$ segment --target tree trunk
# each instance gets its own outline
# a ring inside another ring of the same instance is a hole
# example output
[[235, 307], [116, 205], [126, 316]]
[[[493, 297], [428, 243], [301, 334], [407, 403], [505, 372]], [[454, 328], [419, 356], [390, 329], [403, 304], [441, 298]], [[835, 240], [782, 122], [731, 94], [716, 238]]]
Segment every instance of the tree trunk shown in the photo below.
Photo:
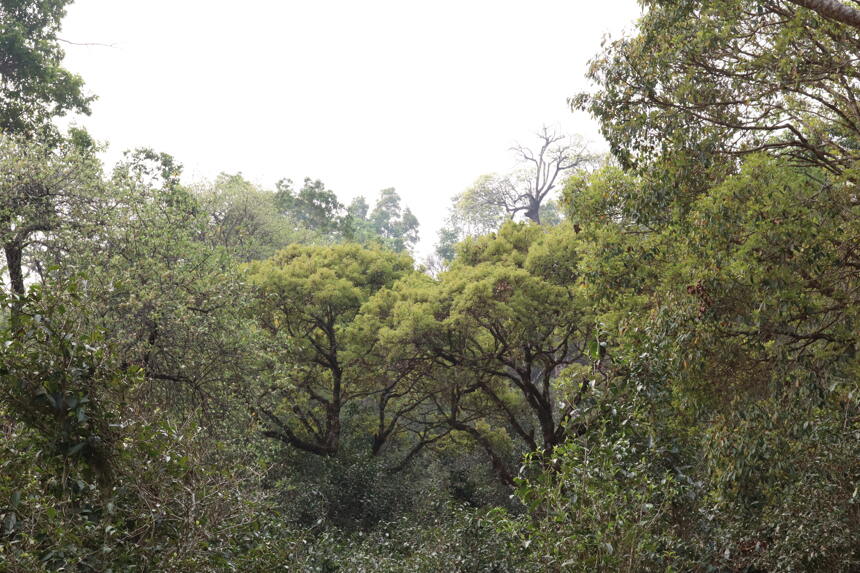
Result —
[[541, 224], [539, 211], [540, 209], [540, 202], [534, 199], [530, 199], [528, 209], [524, 213], [525, 217], [530, 220], [534, 223], [539, 225]]
[[4, 244], [4, 252], [6, 260], [6, 264], [10, 279], [11, 291], [14, 297], [10, 307], [10, 321], [13, 333], [17, 330], [20, 320], [21, 305], [26, 292], [23, 273], [23, 248], [18, 242], [11, 242]]

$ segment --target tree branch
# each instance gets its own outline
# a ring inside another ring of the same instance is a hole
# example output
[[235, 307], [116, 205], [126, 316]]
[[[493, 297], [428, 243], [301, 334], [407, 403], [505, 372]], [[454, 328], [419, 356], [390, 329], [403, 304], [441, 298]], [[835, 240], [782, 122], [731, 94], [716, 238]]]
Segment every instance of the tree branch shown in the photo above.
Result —
[[789, 2], [813, 11], [827, 19], [860, 29], [860, 10], [844, 4], [836, 0], [788, 0]]

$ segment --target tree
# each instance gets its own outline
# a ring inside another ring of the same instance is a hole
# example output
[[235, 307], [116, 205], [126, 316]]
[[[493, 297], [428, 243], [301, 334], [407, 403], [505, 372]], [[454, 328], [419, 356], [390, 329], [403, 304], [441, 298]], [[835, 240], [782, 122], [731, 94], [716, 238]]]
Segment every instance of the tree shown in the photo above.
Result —
[[[57, 261], [63, 248], [59, 237], [65, 231], [76, 230], [84, 234], [98, 224], [101, 181], [101, 168], [91, 149], [83, 149], [73, 140], [66, 140], [54, 147], [25, 140], [20, 136], [0, 135], [0, 230], [0, 240], [2, 244], [11, 291], [17, 298], [22, 298], [26, 291], [25, 284], [28, 255], [38, 258], [47, 254]], [[16, 318], [18, 303], [12, 300], [12, 321]]]
[[418, 232], [419, 222], [408, 207], [401, 206], [401, 199], [398, 193], [392, 188], [381, 190], [372, 210], [363, 196], [356, 197], [347, 209], [351, 234], [351, 239], [362, 244], [369, 244], [378, 243], [389, 249], [398, 252], [408, 252], [414, 247], [418, 240]]
[[366, 221], [369, 211], [369, 205], [363, 196], [359, 196], [354, 198], [347, 208], [347, 212], [351, 219], [361, 221]]
[[838, 174], [850, 169], [860, 157], [860, 134], [855, 97], [860, 75], [855, 62], [860, 55], [860, 46], [855, 29], [832, 21], [819, 19], [813, 12], [773, 0], [750, 2], [739, 0], [681, 2], [644, 1], [644, 11], [635, 36], [613, 42], [592, 62], [588, 75], [598, 88], [594, 94], [581, 94], [571, 99], [573, 107], [588, 110], [601, 121], [601, 130], [621, 164], [648, 174], [655, 188], [651, 195], [655, 210], [665, 210], [670, 195], [692, 198], [706, 186], [735, 170], [738, 157], [762, 151], [784, 155], [801, 164], [819, 166]]
[[[654, 442], [668, 449], [648, 452], [648, 458], [701, 486], [681, 486], [688, 501], [675, 498], [677, 515], [701, 515], [709, 522], [697, 532], [688, 523], [678, 543], [696, 550], [676, 567], [775, 570], [850, 570], [856, 566], [854, 530], [857, 518], [849, 509], [858, 464], [847, 453], [856, 447], [852, 420], [857, 413], [856, 292], [857, 280], [856, 152], [850, 86], [857, 84], [851, 66], [840, 66], [842, 55], [856, 53], [856, 34], [804, 11], [773, 3], [748, 4], [728, 2], [676, 4], [652, 2], [637, 35], [615, 45], [617, 59], [595, 61], [603, 83], [596, 97], [615, 111], [601, 110], [604, 131], [614, 137], [614, 151], [629, 170], [610, 165], [589, 177], [571, 180], [566, 190], [570, 218], [580, 229], [580, 270], [588, 279], [585, 293], [615, 342], [612, 356], [623, 366], [627, 397], [616, 395], [616, 408], [641, 396], [652, 411], [648, 425]], [[649, 507], [660, 508], [665, 501], [657, 490], [646, 496]], [[576, 529], [582, 509], [562, 508]], [[553, 485], [548, 485], [538, 493], [553, 504]], [[745, 114], [750, 123], [727, 121], [731, 114]], [[588, 451], [591, 459], [599, 459], [599, 448]]]
[[296, 229], [290, 220], [279, 213], [274, 193], [259, 188], [239, 175], [220, 174], [213, 183], [194, 187], [194, 192], [202, 210], [209, 216], [209, 227], [206, 232], [208, 240], [213, 246], [222, 246], [241, 262], [267, 258], [293, 242], [310, 242], [316, 237], [310, 229]]
[[378, 389], [368, 382], [361, 360], [367, 350], [350, 346], [346, 333], [364, 303], [371, 296], [412, 270], [411, 259], [406, 255], [352, 244], [327, 247], [290, 246], [267, 261], [255, 262], [249, 266], [249, 278], [257, 288], [257, 314], [261, 326], [268, 335], [269, 355], [266, 359], [260, 395], [253, 397], [253, 406], [267, 425], [265, 435], [296, 449], [316, 455], [329, 456], [336, 454], [340, 448], [345, 408], [374, 395]]
[[443, 227], [439, 229], [437, 236], [437, 242], [435, 246], [435, 252], [429, 263], [441, 270], [448, 263], [454, 259], [456, 252], [456, 245], [465, 238], [455, 223], [449, 220]]
[[517, 211], [518, 194], [512, 175], [501, 176], [496, 174], [486, 174], [478, 178], [470, 188], [453, 198], [449, 225], [453, 227], [459, 227], [466, 236], [478, 236], [498, 229], [505, 220], [512, 219]]
[[[436, 258], [444, 265], [454, 260], [457, 244], [468, 238], [479, 237], [498, 230], [503, 223], [509, 218], [504, 209], [487, 198], [494, 194], [490, 189], [501, 184], [497, 175], [484, 175], [477, 180], [473, 187], [453, 198], [451, 209], [443, 227], [439, 230], [435, 253]], [[556, 200], [550, 199], [543, 202], [539, 209], [540, 224], [551, 226], [560, 224], [564, 217]]]
[[438, 390], [434, 385], [434, 367], [423, 352], [415, 346], [415, 321], [427, 320], [426, 307], [417, 312], [413, 306], [431, 302], [435, 292], [435, 281], [425, 274], [416, 272], [407, 275], [373, 295], [362, 307], [349, 332], [350, 340], [363, 350], [360, 360], [361, 367], [370, 374], [371, 388], [376, 388], [373, 416], [373, 454], [377, 455], [385, 445], [402, 452], [394, 467], [399, 471], [427, 447], [445, 438], [452, 431], [445, 421], [434, 416], [433, 399]]
[[516, 190], [510, 176], [502, 177], [494, 174], [480, 176], [470, 188], [453, 198], [448, 224], [450, 228], [458, 229], [458, 234], [464, 238], [468, 236], [480, 236], [497, 230], [505, 221], [513, 216], [507, 206], [516, 204]]
[[555, 467], [550, 473], [544, 469], [545, 459], [536, 453], [526, 456], [522, 475], [517, 484], [516, 495], [530, 511], [518, 519], [511, 520], [515, 528], [528, 541], [531, 557], [548, 570], [565, 570], [574, 563], [579, 571], [663, 571], [679, 566], [684, 554], [675, 529], [673, 514], [678, 490], [671, 471], [659, 467], [655, 453], [642, 443], [639, 433], [648, 431], [648, 425], [639, 423], [626, 402], [616, 403], [619, 414], [606, 416], [615, 419], [614, 424], [600, 423], [581, 440], [569, 440], [554, 451]]
[[100, 332], [92, 331], [89, 317], [78, 311], [82, 301], [80, 287], [73, 281], [31, 288], [25, 299], [20, 300], [19, 315], [11, 330], [0, 328], [0, 338], [3, 342], [0, 372], [0, 404], [9, 407], [11, 420], [19, 421], [35, 432], [50, 455], [70, 463], [81, 462], [87, 479], [105, 484], [110, 482], [110, 462], [116, 450], [116, 430], [110, 426], [112, 415], [109, 395], [110, 389], [125, 386], [135, 377], [133, 373], [121, 371], [105, 346]]
[[410, 251], [418, 241], [418, 230], [419, 224], [417, 219], [408, 207], [401, 207], [401, 201], [399, 196], [393, 188], [381, 190], [374, 206], [367, 219], [374, 233], [386, 247], [398, 252]]
[[589, 381], [609, 377], [608, 362], [601, 353], [597, 333], [585, 306], [570, 284], [577, 278], [573, 231], [564, 225], [553, 229], [507, 222], [498, 233], [465, 242], [450, 269], [421, 288], [414, 284], [398, 283], [394, 289], [400, 299], [381, 313], [389, 325], [381, 330], [386, 344], [427, 363], [423, 373], [433, 390], [426, 403], [436, 413], [426, 418], [425, 440], [440, 434], [439, 424], [483, 449], [500, 480], [510, 486], [519, 454], [539, 449], [549, 454], [571, 434], [585, 431], [587, 423], [575, 415], [591, 387]]
[[293, 182], [288, 179], [280, 180], [276, 186], [275, 201], [282, 214], [287, 216], [306, 228], [318, 233], [322, 236], [337, 239], [349, 235], [348, 220], [344, 207], [339, 201], [335, 193], [327, 188], [322, 181], [305, 178], [302, 188], [298, 190], [293, 190]]
[[[141, 405], [140, 390], [146, 387], [143, 370], [122, 366], [122, 358], [113, 354], [112, 334], [100, 330], [89, 287], [81, 278], [30, 285], [17, 332], [9, 332], [8, 325], [0, 324], [0, 460], [5, 468], [0, 483], [0, 532], [3, 536], [0, 569], [7, 571], [110, 570], [149, 567], [159, 570], [217, 570], [224, 567], [224, 554], [246, 544], [238, 539], [261, 532], [259, 521], [274, 508], [263, 508], [251, 456], [245, 455], [241, 465], [226, 455], [230, 444], [193, 424], [187, 430], [159, 408]], [[213, 549], [212, 529], [226, 528], [218, 534], [218, 548]]]
[[4, 0], [0, 5], [0, 132], [21, 134], [30, 138], [38, 133], [53, 132], [52, 119], [70, 112], [89, 113], [89, 105], [94, 98], [83, 94], [83, 80], [60, 66], [64, 55], [57, 37], [69, 0]]
[[477, 237], [497, 230], [507, 220], [515, 220], [521, 213], [526, 219], [538, 224], [558, 224], [562, 216], [551, 194], [573, 170], [584, 169], [594, 164], [597, 158], [588, 153], [580, 141], [564, 137], [544, 127], [538, 135], [539, 144], [535, 151], [520, 145], [513, 148], [520, 160], [521, 168], [506, 175], [489, 174], [479, 177], [471, 187], [454, 197], [444, 227], [440, 229], [436, 249], [436, 258], [443, 263], [453, 260], [455, 252], [454, 245], [469, 237]]
[[244, 338], [248, 335], [242, 306], [248, 298], [230, 251], [218, 243], [210, 216], [193, 192], [179, 184], [180, 166], [171, 156], [146, 149], [127, 154], [105, 186], [98, 208], [98, 225], [90, 225], [86, 234], [75, 234], [69, 251], [47, 275], [52, 280], [82, 274], [86, 285], [86, 308], [92, 315], [90, 320], [103, 330], [113, 352], [125, 367], [140, 368], [145, 382], [135, 396], [139, 401], [175, 414], [189, 417], [199, 413], [223, 413], [228, 383], [238, 379], [244, 362]]
[[549, 130], [545, 127], [537, 135], [539, 144], [535, 150], [518, 144], [514, 149], [526, 167], [527, 171], [518, 173], [516, 188], [519, 194], [510, 203], [505, 193], [505, 208], [512, 217], [517, 212], [522, 211], [526, 218], [540, 225], [540, 214], [541, 208], [551, 192], [555, 189], [560, 177], [569, 170], [587, 166], [593, 159], [587, 152], [583, 143], [566, 138]]
[[537, 135], [538, 143], [534, 149], [519, 145], [513, 148], [522, 166], [520, 170], [505, 176], [489, 175], [479, 178], [473, 187], [454, 199], [454, 209], [466, 223], [479, 229], [496, 226], [506, 217], [513, 220], [521, 212], [526, 219], [541, 224], [541, 209], [566, 172], [586, 166], [594, 160], [581, 142], [567, 138], [544, 127]]

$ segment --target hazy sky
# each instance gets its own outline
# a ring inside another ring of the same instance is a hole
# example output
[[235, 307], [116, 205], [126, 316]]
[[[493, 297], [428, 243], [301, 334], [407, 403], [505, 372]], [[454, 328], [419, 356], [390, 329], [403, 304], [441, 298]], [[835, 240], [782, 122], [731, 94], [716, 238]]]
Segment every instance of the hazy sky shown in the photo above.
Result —
[[90, 92], [98, 96], [92, 115], [79, 121], [97, 138], [110, 144], [109, 162], [125, 149], [146, 146], [171, 153], [186, 166], [187, 180], [211, 179], [220, 172], [239, 173], [268, 188], [285, 176], [300, 182], [305, 176], [322, 179], [345, 202], [362, 193], [372, 201], [379, 190], [394, 186], [421, 221], [421, 254], [429, 252], [452, 196], [466, 188], [481, 174], [513, 168], [512, 144], [529, 144], [535, 131], [545, 124], [592, 140], [596, 149], [604, 146], [591, 118], [568, 110], [566, 98], [587, 87], [584, 76], [588, 60], [598, 52], [604, 34], [620, 35], [640, 13], [635, 0], [574, 1], [438, 0], [431, 2], [364, 0], [267, 1], [169, 0], [76, 0], [69, 8], [61, 37], [72, 42], [109, 45], [66, 45], [66, 67], [82, 75]]

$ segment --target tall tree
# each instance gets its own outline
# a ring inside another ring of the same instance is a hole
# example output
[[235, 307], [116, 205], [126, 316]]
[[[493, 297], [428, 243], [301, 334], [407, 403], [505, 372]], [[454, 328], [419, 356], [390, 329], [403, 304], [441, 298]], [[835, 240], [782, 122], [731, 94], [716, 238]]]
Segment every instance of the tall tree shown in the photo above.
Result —
[[[855, 95], [860, 84], [860, 40], [855, 29], [831, 20], [823, 20], [811, 11], [777, 0], [754, 2], [735, 0], [676, 2], [650, 0], [642, 3], [645, 11], [638, 24], [637, 35], [612, 42], [593, 61], [588, 75], [599, 87], [593, 95], [581, 94], [571, 99], [572, 106], [591, 111], [601, 122], [601, 130], [622, 165], [651, 173], [655, 186], [663, 186], [663, 198], [654, 208], [664, 209], [669, 194], [687, 193], [689, 197], [735, 168], [737, 157], [760, 151], [782, 154], [799, 163], [820, 166], [834, 173], [844, 173], [860, 156], [860, 112]], [[652, 199], [661, 197], [655, 188]]]
[[349, 219], [348, 223], [352, 240], [364, 244], [378, 243], [387, 248], [399, 252], [408, 252], [414, 247], [418, 240], [418, 234], [419, 222], [409, 208], [401, 205], [401, 198], [394, 188], [389, 188], [380, 191], [372, 211], [364, 196], [357, 196], [347, 209]]
[[281, 213], [291, 218], [297, 223], [325, 237], [336, 239], [349, 235], [349, 223], [346, 211], [334, 192], [326, 187], [322, 181], [305, 178], [302, 187], [298, 189], [294, 189], [292, 180], [286, 179], [279, 181], [276, 186], [275, 201]]
[[[648, 459], [660, 459], [651, 443], [672, 444], [648, 480], [669, 468], [696, 483], [678, 515], [704, 515], [708, 521], [701, 534], [683, 534], [683, 542], [705, 548], [716, 542], [721, 552], [704, 549], [689, 568], [850, 571], [857, 566], [857, 535], [832, 533], [854, 531], [858, 517], [849, 510], [857, 473], [855, 424], [857, 408], [856, 300], [858, 237], [855, 184], [860, 136], [856, 101], [858, 42], [856, 30], [786, 2], [709, 2], [647, 2], [637, 35], [613, 43], [592, 65], [592, 76], [600, 85], [594, 97], [579, 99], [596, 114], [626, 172], [613, 166], [568, 187], [569, 215], [582, 227], [584, 296], [604, 311], [599, 320], [620, 344], [629, 392], [635, 386], [651, 413]], [[577, 464], [576, 484], [586, 483], [588, 470]], [[564, 512], [575, 523], [584, 513], [566, 506]], [[566, 487], [553, 483], [551, 489], [573, 499]], [[600, 531], [600, 525], [579, 523], [574, 528]], [[611, 407], [635, 403], [615, 396]], [[661, 495], [649, 499], [650, 507], [659, 507]], [[669, 427], [679, 421], [684, 437]], [[599, 449], [586, 450], [593, 461]], [[624, 477], [637, 473], [628, 465]]]
[[506, 217], [512, 219], [521, 214], [527, 219], [537, 224], [541, 224], [541, 208], [569, 171], [586, 166], [594, 160], [582, 142], [557, 133], [545, 127], [537, 135], [536, 147], [518, 145], [513, 148], [521, 167], [509, 175], [489, 175], [479, 178], [475, 185], [455, 199], [454, 210], [462, 213], [461, 217], [480, 227], [484, 227], [499, 222]]
[[204, 408], [208, 413], [223, 412], [227, 381], [236, 379], [242, 363], [239, 344], [246, 332], [240, 323], [245, 320], [241, 310], [247, 294], [233, 258], [235, 245], [224, 246], [218, 229], [199, 197], [178, 183], [180, 166], [171, 156], [145, 149], [129, 153], [115, 170], [100, 204], [99, 226], [91, 226], [87, 235], [78, 234], [73, 248], [54, 274], [63, 275], [83, 273], [87, 281], [87, 304], [93, 320], [104, 332], [116, 357], [127, 366], [142, 369], [145, 382], [137, 398], [142, 402], [185, 414]]
[[389, 326], [384, 332], [384, 343], [392, 346], [402, 355], [412, 353], [428, 362], [425, 374], [434, 390], [426, 403], [436, 414], [427, 418], [424, 441], [442, 434], [439, 424], [471, 441], [486, 454], [500, 480], [511, 486], [519, 453], [540, 448], [549, 453], [571, 434], [585, 432], [586, 422], [575, 414], [594, 383], [608, 376], [608, 362], [603, 360], [594, 324], [583, 301], [570, 285], [576, 278], [575, 233], [564, 225], [550, 229], [532, 225], [506, 223], [498, 233], [465, 242], [451, 269], [423, 286], [402, 282], [394, 288], [401, 300], [381, 312]]
[[507, 220], [516, 220], [521, 217], [537, 224], [557, 224], [563, 218], [553, 197], [554, 193], [574, 171], [594, 165], [598, 158], [587, 151], [583, 143], [577, 139], [565, 137], [545, 127], [537, 134], [538, 144], [534, 149], [519, 145], [512, 149], [518, 157], [520, 167], [509, 174], [486, 174], [478, 178], [471, 187], [454, 197], [444, 226], [440, 231], [435, 255], [436, 259], [443, 262], [452, 260], [455, 252], [454, 245], [467, 238], [480, 236], [497, 230]]
[[232, 175], [222, 173], [211, 183], [199, 185], [194, 188], [195, 195], [209, 220], [206, 236], [212, 246], [221, 246], [242, 262], [267, 258], [293, 242], [308, 242], [315, 238], [314, 233], [308, 229], [296, 229], [289, 219], [279, 215], [274, 193], [261, 189], [238, 174]]
[[0, 5], [0, 132], [24, 134], [28, 136], [55, 130], [51, 124], [52, 119], [70, 112], [89, 113], [89, 105], [94, 98], [83, 93], [83, 79], [60, 66], [64, 55], [57, 37], [67, 6], [73, 0], [1, 0]]
[[545, 127], [537, 135], [537, 145], [533, 148], [517, 145], [514, 149], [524, 167], [517, 177], [517, 182], [514, 188], [517, 194], [513, 202], [505, 204], [508, 213], [512, 216], [521, 210], [525, 217], [533, 222], [540, 224], [541, 208], [564, 174], [575, 168], [584, 167], [593, 160], [582, 142], [558, 134]]
[[400, 197], [393, 188], [381, 190], [374, 206], [368, 217], [372, 230], [385, 246], [399, 252], [408, 251], [418, 242], [418, 230], [419, 224], [417, 219], [408, 207], [402, 207]]
[[267, 425], [265, 435], [304, 452], [325, 456], [335, 455], [340, 448], [345, 408], [360, 402], [378, 390], [367, 385], [366, 370], [361, 361], [367, 351], [350, 346], [346, 333], [362, 306], [373, 294], [412, 270], [411, 259], [405, 254], [394, 254], [387, 250], [346, 244], [328, 247], [290, 246], [269, 260], [252, 263], [249, 268], [249, 278], [257, 288], [257, 315], [268, 342], [267, 366], [260, 378], [262, 387], [259, 395], [253, 398], [255, 409]]

